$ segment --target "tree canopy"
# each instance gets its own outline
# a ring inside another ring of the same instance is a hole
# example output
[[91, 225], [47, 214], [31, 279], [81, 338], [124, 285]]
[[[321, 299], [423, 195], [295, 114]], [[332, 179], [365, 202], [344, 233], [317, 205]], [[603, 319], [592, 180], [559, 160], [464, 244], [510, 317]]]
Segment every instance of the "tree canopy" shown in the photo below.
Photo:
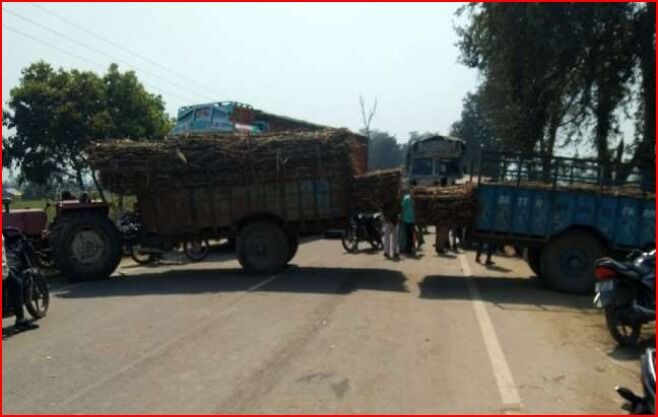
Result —
[[[468, 15], [466, 23], [457, 29], [462, 63], [479, 70], [483, 78], [477, 92], [465, 98], [462, 119], [453, 126], [456, 135], [472, 136], [473, 132], [464, 132], [465, 126], [472, 125], [473, 106], [477, 103], [483, 119], [500, 143], [521, 151], [553, 155], [556, 148], [585, 140], [605, 166], [605, 175], [610, 179], [614, 165], [623, 180], [631, 166], [655, 166], [655, 154], [649, 161], [644, 157], [655, 143], [655, 5], [624, 3], [593, 4], [557, 3], [484, 3], [464, 6], [459, 13]], [[619, 117], [633, 105], [637, 108], [636, 123], [639, 134], [635, 141], [619, 137]], [[629, 159], [627, 149], [634, 152]]]
[[369, 170], [376, 170], [394, 168], [402, 165], [403, 161], [401, 148], [397, 142], [396, 138], [385, 132], [374, 130], [370, 130], [369, 135], [368, 162]]
[[487, 118], [490, 113], [485, 108], [486, 103], [481, 90], [475, 93], [468, 93], [464, 100], [460, 120], [456, 122], [451, 126], [450, 135], [464, 140], [466, 143], [465, 159], [469, 167], [471, 161], [478, 159], [483, 148], [489, 149], [499, 145], [499, 141], [496, 135], [490, 120]]
[[56, 69], [44, 62], [36, 62], [23, 70], [19, 85], [11, 90], [7, 110], [3, 109], [3, 124], [13, 133], [3, 139], [3, 166], [12, 166], [21, 169], [21, 178], [39, 185], [51, 185], [53, 181], [64, 181], [73, 178], [82, 189], [85, 185], [84, 176], [91, 174], [83, 151], [94, 141], [101, 141], [111, 138], [156, 139], [164, 137], [170, 128], [170, 122], [165, 112], [162, 97], [148, 93], [133, 72], [120, 72], [116, 64], [112, 64], [104, 76], [86, 71]]

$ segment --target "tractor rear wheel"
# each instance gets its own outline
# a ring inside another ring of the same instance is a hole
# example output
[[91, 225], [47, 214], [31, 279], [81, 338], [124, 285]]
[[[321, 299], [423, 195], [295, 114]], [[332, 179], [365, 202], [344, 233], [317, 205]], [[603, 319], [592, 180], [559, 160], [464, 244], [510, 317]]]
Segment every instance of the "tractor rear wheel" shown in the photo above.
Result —
[[76, 213], [76, 216], [68, 216], [58, 219], [53, 226], [50, 235], [50, 241], [54, 260], [58, 270], [64, 275], [75, 281], [106, 279], [114, 272], [120, 262], [122, 253], [121, 240], [117, 230], [110, 220], [98, 214], [90, 214]]

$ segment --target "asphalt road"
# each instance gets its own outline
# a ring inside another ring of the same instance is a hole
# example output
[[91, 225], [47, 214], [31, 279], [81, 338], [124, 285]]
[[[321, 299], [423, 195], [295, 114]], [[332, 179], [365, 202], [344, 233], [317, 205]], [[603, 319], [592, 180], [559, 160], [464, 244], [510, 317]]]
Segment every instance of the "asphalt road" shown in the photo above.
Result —
[[[638, 390], [640, 348], [618, 349], [607, 334], [602, 315], [591, 308], [591, 298], [560, 294], [544, 289], [521, 259], [498, 257], [496, 266], [490, 269], [475, 263], [473, 252], [440, 258], [428, 249], [419, 259], [403, 258], [400, 262], [386, 261], [380, 253], [345, 254], [338, 240], [313, 240], [305, 242], [288, 270], [274, 276], [250, 276], [242, 273], [232, 254], [224, 249], [213, 254], [210, 262], [187, 264], [168, 262], [156, 267], [137, 267], [125, 261], [117, 275], [108, 281], [71, 284], [54, 279], [51, 309], [38, 330], [12, 336], [8, 331], [12, 321], [3, 320], [3, 413], [545, 413], [623, 413], [613, 386], [625, 385]], [[643, 344], [655, 344], [655, 336], [649, 334]]]

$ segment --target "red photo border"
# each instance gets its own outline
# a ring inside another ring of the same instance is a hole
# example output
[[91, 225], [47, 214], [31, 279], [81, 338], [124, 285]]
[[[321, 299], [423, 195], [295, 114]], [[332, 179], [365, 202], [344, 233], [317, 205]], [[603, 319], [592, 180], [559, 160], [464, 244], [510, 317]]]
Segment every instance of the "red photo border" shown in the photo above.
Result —
[[[116, 0], [93, 2], [81, 0], [62, 1], [58, 0], [40, 0], [39, 3], [126, 3], [141, 2], [130, 0]], [[352, 1], [332, 1], [310, 0], [295, 0], [290, 3], [349, 3]], [[608, 0], [604, 1], [588, 0], [578, 0], [579, 3], [604, 3], [625, 2], [620, 0]], [[252, 1], [237, 1], [233, 3], [276, 3], [279, 1], [265, 0], [256, 0]], [[158, 416], [174, 416], [178, 415], [193, 416], [204, 416], [200, 414], [147, 414]], [[294, 414], [293, 416], [337, 416], [337, 414]], [[432, 414], [392, 414], [389, 416], [432, 416]], [[398, 1], [390, 0], [377, 1], [367, 0], [365, 2], [378, 3], [398, 3]], [[26, 0], [13, 0], [11, 1], [2, 1], [3, 4], [8, 3], [27, 3], [32, 1]], [[115, 416], [130, 415], [132, 414], [87, 414], [93, 416]], [[201, 0], [196, 3], [209, 3], [213, 2], [222, 3], [232, 3], [228, 1]], [[173, 3], [178, 1], [172, 0], [166, 0], [162, 1], [152, 0], [145, 0], [144, 2], [152, 2]], [[437, 3], [436, 1], [428, 0], [421, 0], [417, 3]], [[58, 416], [67, 414], [37, 414], [41, 416]], [[502, 2], [532, 2], [527, 0], [519, 1], [503, 0]], [[535, 416], [551, 416], [556, 414], [532, 414]], [[238, 416], [249, 417], [258, 415], [250, 414], [241, 414]], [[485, 416], [497, 416], [501, 414], [475, 414]], [[562, 1], [556, 0], [550, 0], [546, 3], [559, 3]], [[601, 416], [601, 414], [579, 414], [587, 416]], [[4, 398], [0, 399], [0, 411], [3, 404]], [[2, 354], [0, 351], [0, 365], [2, 365]], [[0, 380], [0, 390], [5, 379]], [[3, 18], [2, 13], [0, 13], [0, 25]], [[358, 415], [378, 415], [376, 414], [355, 414]], [[0, 308], [2, 305], [2, 300], [0, 296]], [[658, 67], [655, 74], [658, 78]], [[658, 176], [658, 168], [654, 174]], [[0, 228], [3, 222], [0, 218]], [[658, 234], [658, 225], [656, 228], [656, 234]], [[3, 151], [0, 148], [0, 157]], [[34, 389], [39, 389], [39, 386], [35, 386]], [[449, 3], [458, 1], [445, 1]], [[276, 414], [285, 416], [289, 414]], [[5, 415], [1, 410], [0, 415]], [[468, 395], [472, 393], [464, 393], [464, 395]], [[454, 414], [457, 415], [468, 415], [466, 414]], [[658, 128], [658, 121], [655, 126]], [[2, 185], [0, 185], [0, 190], [2, 190]], [[0, 46], [0, 53], [2, 50]]]

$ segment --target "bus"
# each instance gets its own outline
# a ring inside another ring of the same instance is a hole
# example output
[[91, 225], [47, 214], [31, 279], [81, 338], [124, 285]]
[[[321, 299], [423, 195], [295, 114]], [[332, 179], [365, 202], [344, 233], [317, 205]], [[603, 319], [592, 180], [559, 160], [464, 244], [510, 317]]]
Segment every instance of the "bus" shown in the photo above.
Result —
[[465, 170], [465, 153], [466, 145], [464, 140], [440, 135], [428, 135], [410, 141], [406, 157], [405, 168], [408, 184], [412, 186], [417, 185], [429, 186], [434, 185], [446, 186], [455, 184], [464, 178]]

